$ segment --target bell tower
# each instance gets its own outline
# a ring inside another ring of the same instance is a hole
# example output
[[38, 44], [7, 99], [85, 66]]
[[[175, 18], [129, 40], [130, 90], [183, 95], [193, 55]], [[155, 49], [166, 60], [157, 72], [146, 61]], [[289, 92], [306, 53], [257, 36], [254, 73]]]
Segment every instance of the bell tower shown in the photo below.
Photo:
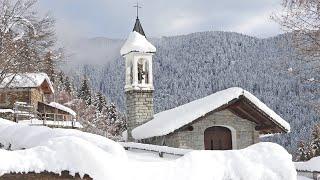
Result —
[[[152, 62], [152, 58], [156, 51], [156, 48], [147, 40], [139, 19], [137, 16], [133, 31], [130, 34], [124, 45], [122, 47], [120, 53], [124, 57], [125, 61], [125, 87], [124, 87], [126, 98], [127, 131], [128, 135], [128, 141], [135, 141], [131, 133], [133, 129], [145, 123], [153, 118], [153, 94], [154, 88], [153, 83]], [[139, 7], [137, 4], [137, 10]]]

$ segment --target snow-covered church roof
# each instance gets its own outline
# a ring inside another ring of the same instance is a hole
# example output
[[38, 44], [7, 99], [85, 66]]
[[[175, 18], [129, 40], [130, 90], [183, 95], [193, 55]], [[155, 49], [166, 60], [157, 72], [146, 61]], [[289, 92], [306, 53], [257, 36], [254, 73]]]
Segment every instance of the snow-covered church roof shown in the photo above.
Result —
[[133, 30], [129, 35], [129, 36], [126, 41], [122, 47], [120, 51], [121, 55], [123, 56], [131, 52], [137, 52], [150, 53], [154, 53], [156, 52], [156, 48], [147, 40], [145, 34], [138, 18], [137, 19]]
[[55, 92], [54, 91], [53, 86], [50, 80], [50, 79], [46, 73], [22, 73], [18, 74], [7, 74], [5, 78], [0, 82], [0, 88], [28, 88], [39, 87], [44, 83], [46, 82], [51, 93]]
[[279, 129], [283, 132], [290, 132], [290, 125], [283, 119], [272, 110], [269, 108], [257, 98], [255, 96], [239, 87], [234, 87], [221, 91], [217, 92], [201, 99], [196, 100], [181, 106], [165, 111], [155, 114], [153, 119], [146, 123], [132, 130], [132, 134], [135, 139], [143, 139], [152, 137], [161, 136], [169, 134], [182, 127], [191, 123], [197, 119], [204, 116], [208, 113], [238, 100], [243, 97], [247, 100], [260, 112], [264, 114], [268, 117], [267, 119]]

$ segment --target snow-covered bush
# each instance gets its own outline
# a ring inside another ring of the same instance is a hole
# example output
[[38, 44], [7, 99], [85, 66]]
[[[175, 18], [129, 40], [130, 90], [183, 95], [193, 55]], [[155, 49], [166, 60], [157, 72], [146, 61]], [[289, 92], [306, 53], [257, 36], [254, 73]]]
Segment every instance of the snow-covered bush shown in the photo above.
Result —
[[320, 156], [320, 124], [316, 124], [312, 129], [311, 140], [306, 142], [300, 142], [298, 147], [297, 156], [297, 160], [300, 161], [305, 161], [309, 160], [314, 157]]
[[81, 86], [78, 90], [78, 92], [76, 92], [68, 77], [62, 72], [60, 72], [55, 82], [56, 90], [55, 96], [57, 101], [62, 104], [74, 110], [77, 114], [77, 119], [83, 126], [82, 131], [96, 134], [104, 136], [114, 140], [121, 140], [121, 134], [126, 128], [126, 120], [124, 114], [120, 112], [116, 106], [112, 103], [108, 103], [105, 95], [98, 91], [93, 97], [92, 94], [93, 90], [91, 89], [89, 79], [84, 78], [82, 81]]

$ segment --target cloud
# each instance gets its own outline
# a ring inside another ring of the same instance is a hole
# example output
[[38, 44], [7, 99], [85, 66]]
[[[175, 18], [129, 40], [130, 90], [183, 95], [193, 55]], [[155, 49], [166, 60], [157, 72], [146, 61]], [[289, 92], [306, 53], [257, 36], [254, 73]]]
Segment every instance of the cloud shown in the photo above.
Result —
[[[261, 37], [266, 37], [275, 35], [280, 32], [279, 27], [269, 19], [270, 13], [280, 5], [281, 0], [243, 0], [239, 1], [235, 0], [226, 0], [222, 1], [218, 0], [173, 0], [139, 0], [143, 7], [141, 10], [141, 21], [148, 36], [167, 36], [191, 33], [201, 31], [224, 30], [234, 31], [250, 35]], [[135, 18], [135, 10], [132, 6], [135, 4], [136, 0], [123, 0], [119, 1], [113, 0], [50, 0], [40, 0], [41, 8], [52, 12], [57, 20], [57, 29], [59, 37], [65, 41], [71, 40], [77, 37], [93, 37], [102, 36], [112, 38], [126, 38], [128, 34], [132, 29]]]
[[272, 21], [270, 17], [272, 14], [274, 12], [269, 10], [267, 11], [252, 17], [240, 23], [236, 26], [228, 30], [233, 31], [251, 35], [259, 37], [266, 37], [271, 36], [277, 34], [281, 32], [280, 27], [277, 23]]

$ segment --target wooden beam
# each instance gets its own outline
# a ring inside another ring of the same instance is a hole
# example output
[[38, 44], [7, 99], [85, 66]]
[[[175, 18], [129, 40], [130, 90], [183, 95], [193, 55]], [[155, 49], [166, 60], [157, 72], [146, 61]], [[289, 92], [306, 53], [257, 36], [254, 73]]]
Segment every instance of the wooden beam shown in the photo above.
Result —
[[255, 130], [260, 131], [271, 131], [271, 132], [276, 128], [273, 126], [257, 126], [256, 125]]
[[240, 106], [236, 109], [238, 110], [246, 116], [250, 118], [247, 120], [250, 120], [256, 123], [256, 124], [260, 124], [262, 123], [256, 120], [257, 119], [259, 118], [253, 116], [245, 110]]

